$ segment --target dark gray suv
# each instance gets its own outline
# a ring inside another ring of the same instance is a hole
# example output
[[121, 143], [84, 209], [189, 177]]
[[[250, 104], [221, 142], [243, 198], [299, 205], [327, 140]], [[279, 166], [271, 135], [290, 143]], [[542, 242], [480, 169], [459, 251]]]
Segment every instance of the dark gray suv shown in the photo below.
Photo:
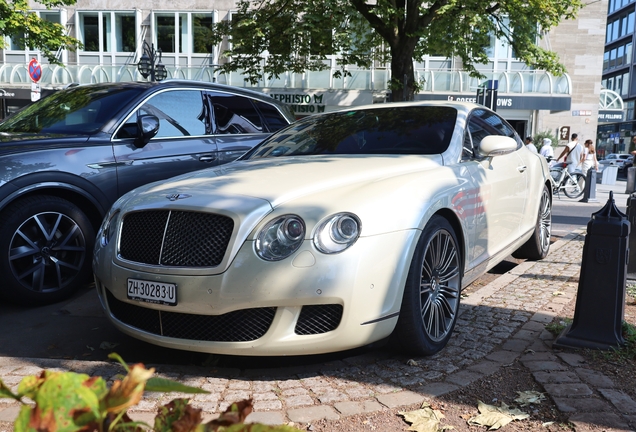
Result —
[[70, 295], [89, 279], [95, 234], [105, 213], [119, 196], [143, 184], [232, 161], [257, 144], [271, 133], [290, 124], [294, 118], [285, 106], [261, 93], [209, 83], [170, 80], [159, 83], [115, 83], [72, 87], [55, 93], [29, 106], [0, 124], [0, 276], [0, 296], [20, 304], [42, 304], [58, 301]]

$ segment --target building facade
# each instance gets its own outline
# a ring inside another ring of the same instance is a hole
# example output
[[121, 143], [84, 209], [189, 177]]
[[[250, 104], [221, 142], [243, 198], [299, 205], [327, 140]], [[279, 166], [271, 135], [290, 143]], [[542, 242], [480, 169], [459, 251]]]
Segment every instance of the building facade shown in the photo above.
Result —
[[[161, 62], [167, 67], [168, 77], [212, 81], [260, 90], [290, 105], [298, 116], [333, 110], [346, 106], [385, 102], [390, 74], [389, 66], [379, 64], [370, 69], [351, 69], [351, 76], [335, 79], [332, 74], [337, 68], [335, 56], [327, 59], [332, 69], [300, 74], [288, 74], [253, 85], [247, 85], [239, 72], [223, 76], [214, 70], [221, 60], [221, 47], [210, 45], [208, 37], [212, 23], [231, 18], [235, 4], [234, 0], [178, 0], [163, 4], [160, 9], [152, 0], [138, 0], [132, 9], [117, 0], [79, 0], [73, 7], [51, 10], [38, 9], [34, 1], [33, 10], [43, 18], [60, 23], [66, 27], [68, 34], [78, 38], [85, 46], [76, 52], [62, 50], [56, 54], [65, 67], [49, 65], [39, 52], [28, 49], [18, 36], [8, 41], [8, 48], [0, 52], [0, 118], [31, 102], [33, 91], [27, 65], [33, 57], [42, 62], [43, 76], [40, 84], [42, 94], [74, 83], [143, 80], [137, 69], [144, 41], [161, 51]], [[533, 70], [516, 59], [512, 50], [506, 43], [493, 39], [487, 50], [491, 61], [479, 68], [486, 80], [471, 78], [454, 60], [430, 56], [415, 65], [417, 78], [424, 82], [424, 88], [415, 99], [462, 100], [475, 101], [478, 88], [486, 81], [496, 82], [498, 95], [496, 108], [523, 136], [548, 130], [556, 135], [564, 125], [584, 136], [595, 134], [599, 99], [607, 0], [603, 0], [586, 5], [577, 20], [566, 21], [550, 32], [541, 42], [559, 54], [567, 69], [567, 75], [557, 77], [542, 71]]]
[[[636, 102], [636, 69], [633, 49], [636, 38], [636, 0], [610, 0], [608, 5], [603, 62], [602, 66], [603, 74], [601, 83], [604, 90], [614, 98], [617, 112], [621, 104], [624, 111], [608, 118], [601, 119], [598, 129], [598, 148], [606, 153], [626, 153], [635, 149], [631, 144], [631, 137], [636, 135], [636, 120], [634, 107]], [[613, 99], [608, 98], [608, 104]]]

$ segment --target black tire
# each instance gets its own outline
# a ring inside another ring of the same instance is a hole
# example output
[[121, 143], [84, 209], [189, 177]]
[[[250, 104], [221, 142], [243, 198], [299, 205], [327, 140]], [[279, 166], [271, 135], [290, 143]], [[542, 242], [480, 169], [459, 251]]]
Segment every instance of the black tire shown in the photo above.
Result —
[[403, 297], [398, 322], [392, 336], [394, 346], [401, 351], [411, 354], [426, 356], [435, 354], [445, 347], [452, 334], [457, 319], [460, 301], [461, 284], [463, 268], [462, 255], [456, 235], [450, 223], [442, 217], [434, 216], [426, 226], [420, 237], [411, 263]]
[[528, 241], [522, 245], [519, 249], [512, 254], [514, 258], [533, 260], [539, 260], [543, 259], [548, 255], [550, 246], [552, 207], [548, 187], [544, 186], [539, 207], [537, 220], [534, 232]]
[[571, 179], [567, 179], [563, 190], [566, 196], [573, 199], [577, 198], [583, 195], [585, 188], [585, 184], [586, 180], [584, 175], [580, 173], [573, 173], [569, 175], [573, 178]]
[[49, 304], [65, 299], [89, 280], [91, 265], [91, 257], [95, 236], [94, 229], [86, 215], [76, 206], [67, 200], [55, 196], [39, 195], [23, 199], [13, 204], [0, 214], [0, 273], [4, 279], [0, 287], [0, 295], [10, 301], [22, 305]]

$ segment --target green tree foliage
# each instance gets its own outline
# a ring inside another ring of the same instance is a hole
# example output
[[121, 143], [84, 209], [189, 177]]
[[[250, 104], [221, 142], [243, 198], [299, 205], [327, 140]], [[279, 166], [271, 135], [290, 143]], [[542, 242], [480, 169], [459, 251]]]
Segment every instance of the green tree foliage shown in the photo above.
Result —
[[239, 0], [237, 13], [232, 20], [219, 23], [214, 27], [214, 42], [218, 43], [227, 36], [232, 44], [225, 52], [227, 62], [219, 68], [224, 72], [243, 71], [246, 81], [255, 83], [264, 77], [278, 77], [286, 71], [300, 73], [306, 70], [322, 70], [328, 67], [325, 61], [328, 55], [338, 53], [340, 68], [335, 75], [349, 74], [346, 69], [352, 65], [368, 68], [375, 62], [391, 62], [392, 86], [392, 100], [411, 99], [419, 84], [414, 79], [413, 61], [421, 60], [424, 54], [460, 58], [463, 68], [473, 76], [481, 76], [475, 65], [487, 63], [488, 57], [485, 48], [489, 46], [492, 37], [507, 40], [517, 57], [532, 67], [560, 75], [565, 71], [556, 53], [540, 48], [537, 43], [544, 33], [564, 19], [573, 19], [582, 6], [581, 0], [379, 0], [375, 1], [359, 0]]
[[[61, 64], [55, 55], [58, 48], [75, 50], [80, 44], [76, 39], [66, 35], [64, 27], [60, 24], [41, 19], [38, 15], [30, 10], [27, 0], [0, 0], [0, 36], [8, 36], [18, 40], [22, 46], [40, 50], [50, 63]], [[65, 5], [69, 6], [75, 4], [76, 0], [41, 0], [38, 2], [47, 8], [61, 7]], [[7, 47], [5, 38], [0, 38], [0, 48], [4, 49]]]

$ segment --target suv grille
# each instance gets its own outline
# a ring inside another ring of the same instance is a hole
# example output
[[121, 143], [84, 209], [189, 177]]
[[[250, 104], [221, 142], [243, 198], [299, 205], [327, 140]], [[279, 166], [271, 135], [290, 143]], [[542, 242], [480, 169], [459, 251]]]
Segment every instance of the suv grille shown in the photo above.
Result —
[[221, 315], [198, 315], [154, 310], [119, 301], [106, 289], [107, 301], [112, 315], [120, 321], [135, 328], [157, 335], [175, 338], [204, 341], [235, 342], [253, 341], [263, 336], [268, 331], [276, 312], [276, 307], [245, 309]]
[[156, 210], [135, 212], [126, 215], [122, 223], [120, 242], [120, 254], [123, 259], [146, 264], [185, 267], [211, 267], [218, 266], [223, 259], [234, 227], [234, 221], [228, 217], [215, 214], [181, 211]]

